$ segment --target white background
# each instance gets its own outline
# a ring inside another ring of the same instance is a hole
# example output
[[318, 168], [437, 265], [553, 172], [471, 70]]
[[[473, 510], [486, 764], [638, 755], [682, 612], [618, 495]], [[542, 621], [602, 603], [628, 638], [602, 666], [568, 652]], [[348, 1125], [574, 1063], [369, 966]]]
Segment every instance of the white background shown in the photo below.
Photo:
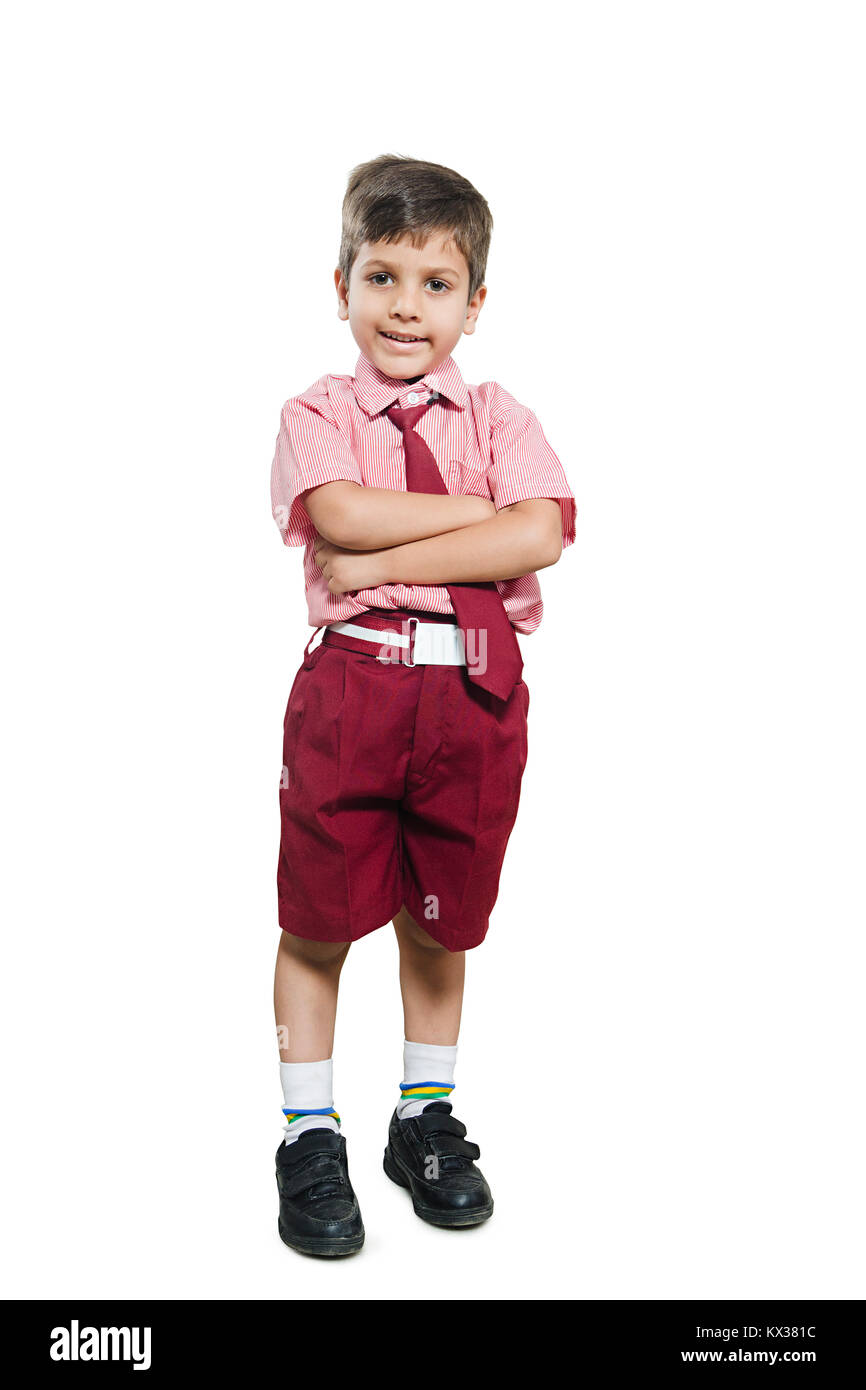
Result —
[[[3, 1291], [9, 1297], [560, 1299], [863, 1298], [863, 929], [864, 127], [862, 6], [838, 3], [470, 4], [463, 8], [191, 4], [35, 4], [7, 11], [3, 26], [3, 484], [4, 688]], [[577, 541], [542, 578], [544, 622], [522, 645], [531, 697], [529, 766], [487, 942], [470, 955], [454, 1108], [480, 1146], [497, 1213], [483, 1229], [457, 1235], [423, 1226], [380, 1165], [401, 1071], [402, 1021], [391, 927], [353, 946], [342, 980], [334, 1087], [368, 1235], [362, 1255], [338, 1264], [302, 1259], [279, 1242], [274, 1158], [283, 1123], [272, 1006], [282, 713], [308, 632], [299, 550], [285, 550], [270, 514], [270, 469], [282, 403], [324, 373], [353, 371], [358, 352], [333, 290], [345, 180], [353, 165], [388, 151], [454, 166], [487, 197], [496, 221], [479, 330], [454, 351], [466, 381], [496, 380], [536, 411], [578, 498]]]

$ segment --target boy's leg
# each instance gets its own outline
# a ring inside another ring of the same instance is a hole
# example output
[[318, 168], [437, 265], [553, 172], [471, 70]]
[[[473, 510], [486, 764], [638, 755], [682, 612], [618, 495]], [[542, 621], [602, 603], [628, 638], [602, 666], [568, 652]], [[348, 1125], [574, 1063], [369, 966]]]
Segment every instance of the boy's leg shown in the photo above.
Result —
[[406, 1040], [448, 1046], [456, 1045], [460, 1028], [465, 972], [465, 952], [451, 952], [437, 942], [417, 924], [404, 905], [393, 921], [400, 952], [400, 983], [404, 1012], [404, 1036]]
[[436, 1226], [457, 1227], [480, 1224], [493, 1213], [493, 1201], [489, 1187], [473, 1160], [481, 1155], [478, 1146], [466, 1140], [466, 1128], [451, 1112], [450, 1100], [462, 1007], [465, 972], [465, 951], [448, 951], [420, 927], [404, 905], [393, 921], [400, 951], [400, 980], [404, 1011], [404, 1075], [399, 1103], [392, 1116], [384, 1162], [385, 1172], [398, 1184], [410, 1190], [416, 1215]]
[[301, 939], [281, 930], [274, 979], [274, 1001], [280, 1060], [286, 1063], [313, 1062], [332, 1057], [339, 979], [351, 943], [330, 943]]
[[339, 1117], [333, 1107], [331, 1068], [339, 977], [350, 943], [324, 943], [302, 939], [281, 931], [275, 974], [274, 999], [288, 1135], [277, 1152], [277, 1182], [280, 1200], [279, 1233], [285, 1243], [301, 1253], [331, 1257], [352, 1254], [364, 1245], [364, 1229], [358, 1203], [349, 1177], [345, 1138], [340, 1134]]
[[283, 931], [278, 950], [274, 986], [274, 999], [286, 1125], [286, 1143], [292, 1143], [308, 1130], [320, 1127], [339, 1133], [339, 1116], [333, 1104], [332, 1056], [339, 977], [350, 943], [323, 943], [293, 936]]

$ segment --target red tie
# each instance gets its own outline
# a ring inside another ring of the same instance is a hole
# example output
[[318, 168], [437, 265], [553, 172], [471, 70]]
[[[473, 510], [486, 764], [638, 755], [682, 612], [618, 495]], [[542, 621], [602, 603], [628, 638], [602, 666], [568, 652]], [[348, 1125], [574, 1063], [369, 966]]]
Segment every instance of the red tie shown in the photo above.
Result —
[[[523, 662], [514, 629], [506, 613], [502, 599], [494, 581], [446, 585], [459, 627], [463, 633], [468, 678], [501, 699], [507, 700], [521, 677]], [[429, 407], [429, 402], [407, 409], [393, 407], [387, 410], [387, 417], [403, 431], [407, 491], [430, 493], [447, 493], [447, 488], [430, 449], [414, 428], [416, 421]], [[471, 642], [467, 636], [467, 628], [472, 630]]]

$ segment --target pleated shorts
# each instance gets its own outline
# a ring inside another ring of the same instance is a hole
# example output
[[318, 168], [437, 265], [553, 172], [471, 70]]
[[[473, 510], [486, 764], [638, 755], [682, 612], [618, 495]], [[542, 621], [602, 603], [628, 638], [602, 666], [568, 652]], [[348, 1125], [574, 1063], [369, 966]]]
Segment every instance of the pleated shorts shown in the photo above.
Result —
[[[281, 831], [277, 881], [280, 928], [300, 938], [335, 943], [357, 940], [391, 921], [404, 905], [421, 928], [449, 951], [469, 950], [484, 941], [497, 897], [505, 851], [516, 819], [527, 752], [528, 687], [522, 679], [505, 702], [470, 681], [465, 667], [432, 664], [409, 666], [337, 645], [338, 635], [326, 628], [321, 644], [306, 653], [292, 685], [284, 720], [283, 761], [279, 792]], [[387, 615], [397, 623], [411, 614], [429, 622], [433, 615], [407, 609]]]

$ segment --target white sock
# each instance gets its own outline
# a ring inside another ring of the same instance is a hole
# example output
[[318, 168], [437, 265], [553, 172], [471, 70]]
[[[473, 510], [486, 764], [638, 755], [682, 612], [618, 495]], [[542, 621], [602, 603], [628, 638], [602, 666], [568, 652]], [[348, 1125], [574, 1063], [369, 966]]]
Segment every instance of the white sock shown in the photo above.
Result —
[[280, 1073], [284, 1099], [283, 1113], [287, 1121], [284, 1127], [286, 1145], [292, 1143], [305, 1131], [315, 1128], [326, 1128], [338, 1133], [340, 1129], [339, 1116], [333, 1107], [333, 1059], [307, 1063], [280, 1063]]
[[426, 1105], [436, 1100], [447, 1101], [454, 1086], [454, 1070], [456, 1065], [457, 1045], [447, 1046], [413, 1042], [404, 1040], [403, 1051], [403, 1081], [401, 1085], [401, 1098], [397, 1106], [398, 1118], [405, 1119], [421, 1114]]

